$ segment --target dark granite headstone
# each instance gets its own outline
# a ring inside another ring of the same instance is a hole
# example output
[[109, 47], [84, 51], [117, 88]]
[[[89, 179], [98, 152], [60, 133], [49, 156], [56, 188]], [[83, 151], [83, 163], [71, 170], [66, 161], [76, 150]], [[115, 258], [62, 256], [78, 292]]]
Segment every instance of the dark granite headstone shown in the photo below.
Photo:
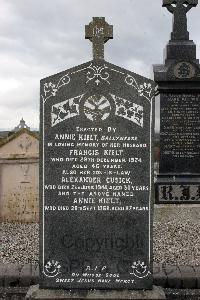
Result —
[[154, 66], [155, 81], [158, 83], [158, 88], [160, 92], [160, 158], [159, 173], [156, 184], [156, 203], [200, 203], [200, 67], [199, 62], [196, 58], [196, 46], [193, 41], [189, 40], [189, 34], [187, 30], [187, 13], [190, 9], [198, 4], [198, 0], [190, 0], [186, 1], [182, 0], [173, 1], [167, 0], [163, 0], [163, 5], [174, 15], [173, 30], [171, 37], [166, 49], [166, 57], [164, 65], [158, 65]]
[[112, 35], [112, 27], [107, 24], [103, 18], [95, 18], [86, 29], [86, 35], [93, 43], [94, 60], [41, 80], [41, 94], [40, 193], [40, 288], [88, 289], [152, 289], [152, 239], [151, 235], [152, 225], [152, 211], [151, 202], [153, 190], [152, 185], [152, 134], [154, 115], [154, 101], [155, 85], [153, 81], [109, 63], [103, 60], [103, 45]]

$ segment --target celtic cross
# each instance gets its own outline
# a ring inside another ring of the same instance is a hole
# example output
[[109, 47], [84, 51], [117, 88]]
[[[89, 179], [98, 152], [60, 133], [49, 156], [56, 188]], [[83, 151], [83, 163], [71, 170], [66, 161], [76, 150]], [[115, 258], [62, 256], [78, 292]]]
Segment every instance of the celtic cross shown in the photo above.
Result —
[[189, 33], [187, 30], [187, 12], [193, 7], [197, 6], [198, 2], [198, 0], [163, 0], [163, 7], [166, 7], [170, 13], [171, 12], [174, 16], [173, 27], [173, 31], [171, 35], [173, 41], [174, 40], [189, 40]]
[[90, 24], [85, 26], [85, 38], [90, 40], [92, 42], [93, 46], [93, 59], [104, 59], [104, 45], [108, 40], [113, 38], [113, 26], [108, 24], [105, 20], [105, 18], [103, 17], [93, 17], [93, 21], [89, 23]]

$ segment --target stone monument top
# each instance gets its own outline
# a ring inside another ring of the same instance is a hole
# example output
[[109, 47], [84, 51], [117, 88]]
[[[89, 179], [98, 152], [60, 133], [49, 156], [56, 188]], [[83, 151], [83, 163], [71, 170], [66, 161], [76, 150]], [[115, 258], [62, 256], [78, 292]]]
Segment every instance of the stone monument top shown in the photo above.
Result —
[[[162, 81], [163, 82], [169, 82], [168, 86], [165, 85], [164, 89], [170, 90], [171, 89], [183, 90], [188, 88], [188, 85], [196, 90], [200, 89], [199, 88], [200, 74], [200, 68], [199, 61], [196, 56], [196, 45], [193, 40], [189, 40], [189, 33], [187, 29], [187, 12], [193, 7], [197, 6], [199, 0], [163, 0], [163, 7], [166, 7], [173, 15], [173, 29], [171, 34], [171, 38], [168, 43], [165, 50], [164, 64], [154, 66], [155, 81], [160, 82], [159, 87], [160, 92], [163, 88]], [[187, 83], [184, 85], [180, 84], [183, 81]], [[170, 84], [170, 82], [176, 82], [175, 83]]]
[[29, 130], [30, 130], [30, 126], [29, 128], [23, 118], [20, 120], [20, 121], [19, 125], [14, 128], [13, 131], [17, 131], [23, 128], [25, 128]]
[[198, 2], [198, 0], [187, 0], [189, 1], [181, 0], [163, 0], [163, 7], [166, 7], [170, 13], [171, 12], [174, 15], [173, 30], [171, 37], [172, 40], [189, 40], [189, 33], [187, 30], [187, 12], [193, 7], [197, 6]]
[[90, 24], [85, 26], [85, 38], [90, 40], [92, 42], [93, 46], [93, 59], [96, 60], [100, 59], [104, 59], [104, 45], [109, 39], [113, 39], [113, 26], [108, 24], [105, 20], [105, 17], [93, 17], [93, 21], [89, 23]]
[[199, 130], [200, 122], [200, 105], [199, 107], [200, 97], [199, 89], [200, 83], [200, 68], [199, 61], [196, 56], [196, 46], [194, 42], [189, 39], [189, 33], [187, 30], [187, 12], [193, 7], [197, 6], [199, 0], [163, 0], [163, 6], [167, 8], [173, 15], [173, 30], [171, 34], [171, 38], [166, 47], [166, 55], [164, 64], [154, 66], [154, 78], [158, 86], [160, 93], [160, 149], [159, 172], [155, 186], [155, 196], [157, 204], [169, 204], [200, 203], [200, 163], [200, 154], [199, 150], [200, 140]]

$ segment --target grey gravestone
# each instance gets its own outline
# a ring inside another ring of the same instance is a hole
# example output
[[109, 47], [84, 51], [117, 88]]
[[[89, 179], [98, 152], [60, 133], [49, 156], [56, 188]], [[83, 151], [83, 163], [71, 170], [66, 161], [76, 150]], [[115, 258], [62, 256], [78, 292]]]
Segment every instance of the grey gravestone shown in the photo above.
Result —
[[190, 0], [186, 1], [182, 0], [173, 1], [168, 0], [164, 0], [163, 4], [174, 16], [173, 31], [169, 42], [166, 49], [166, 57], [164, 65], [158, 65], [154, 66], [155, 81], [158, 83], [160, 94], [160, 160], [159, 173], [156, 185], [156, 203], [200, 203], [200, 67], [199, 62], [196, 58], [196, 46], [192, 40], [189, 40], [189, 34], [187, 30], [187, 13], [190, 9], [198, 4], [198, 0]]
[[40, 174], [40, 288], [88, 289], [152, 289], [152, 239], [151, 235], [152, 225], [152, 209], [151, 205], [152, 193], [152, 137], [154, 114], [154, 101], [155, 85], [153, 81], [104, 61], [103, 45], [112, 35], [112, 27], [106, 23], [104, 18], [93, 18], [93, 22], [86, 26], [86, 35], [93, 43], [94, 60], [41, 80], [41, 134], [40, 153], [41, 157]]

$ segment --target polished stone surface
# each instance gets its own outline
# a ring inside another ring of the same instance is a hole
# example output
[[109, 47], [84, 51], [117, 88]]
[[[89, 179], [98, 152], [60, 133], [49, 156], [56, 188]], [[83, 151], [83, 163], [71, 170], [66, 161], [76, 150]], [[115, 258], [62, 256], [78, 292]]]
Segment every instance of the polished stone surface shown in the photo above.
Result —
[[151, 218], [152, 210], [151, 204], [152, 174], [152, 134], [154, 114], [154, 102], [155, 84], [150, 80], [102, 60], [95, 60], [41, 80], [41, 125], [42, 139], [41, 144], [40, 189], [41, 232], [40, 259], [40, 287], [73, 288], [125, 288], [140, 289], [152, 287], [152, 279], [151, 230], [152, 222]]

